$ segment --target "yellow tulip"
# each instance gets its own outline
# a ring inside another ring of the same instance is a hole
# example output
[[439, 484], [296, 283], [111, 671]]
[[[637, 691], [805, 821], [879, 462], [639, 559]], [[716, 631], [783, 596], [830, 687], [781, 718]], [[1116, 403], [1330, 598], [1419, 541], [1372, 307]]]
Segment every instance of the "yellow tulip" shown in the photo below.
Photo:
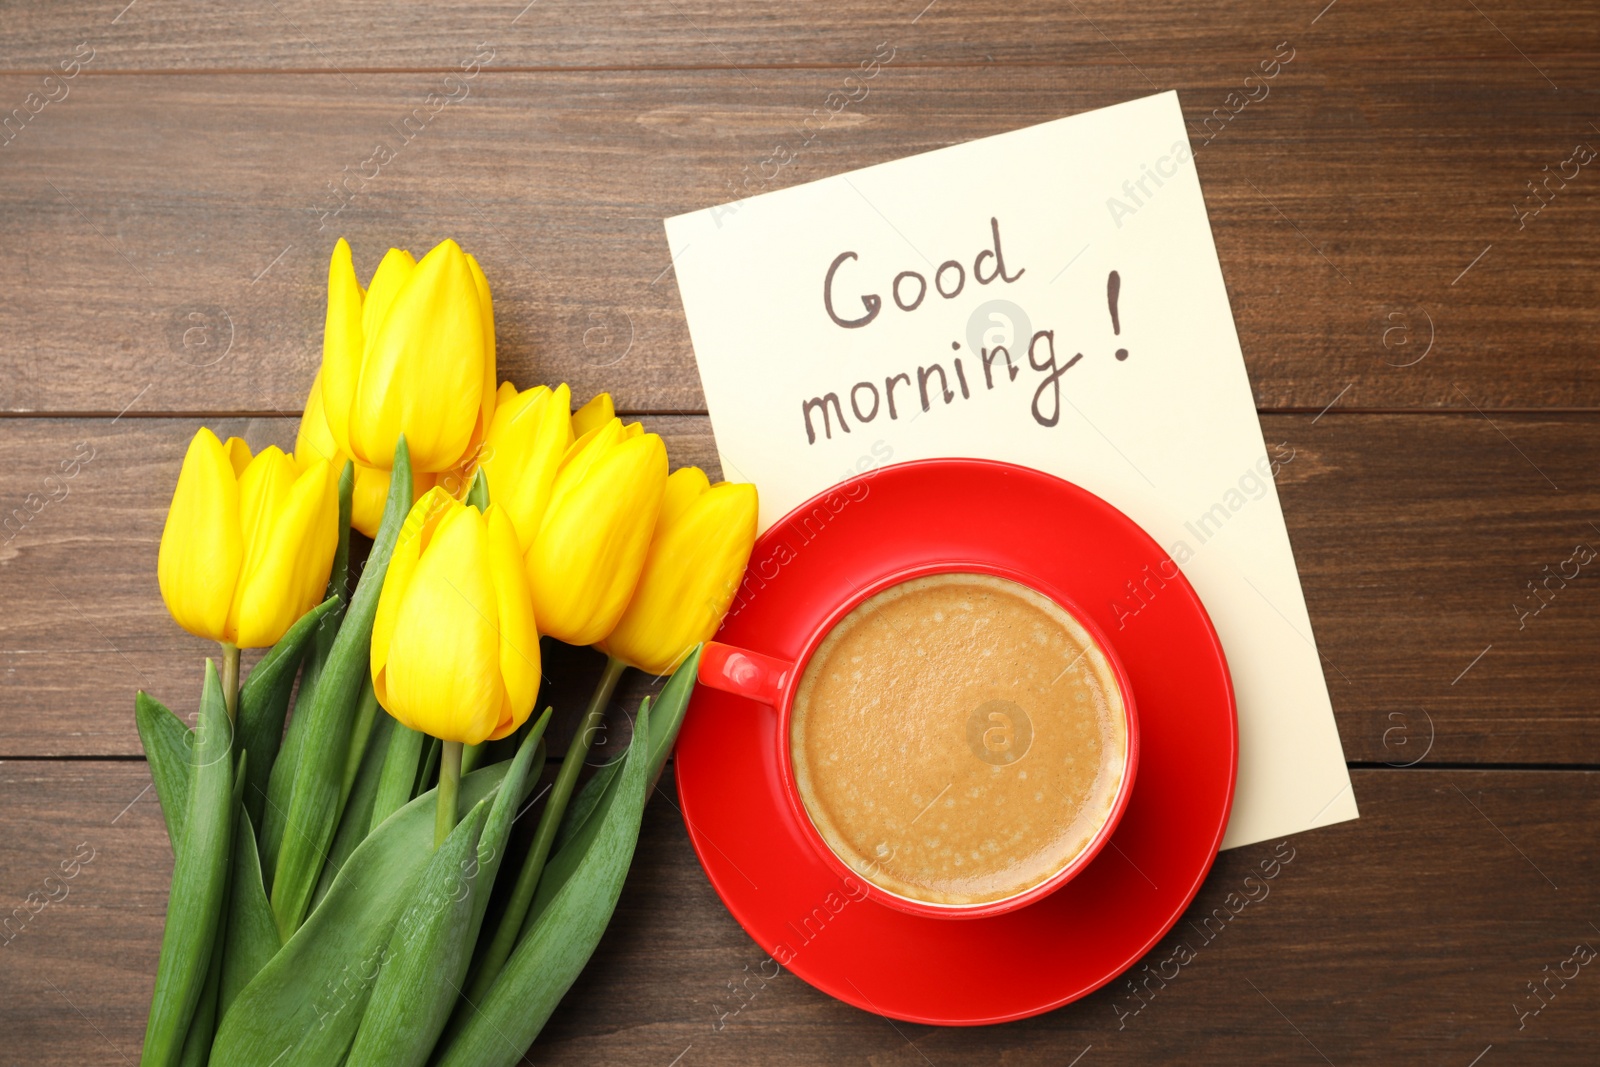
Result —
[[598, 394], [572, 415], [573, 432], [576, 436], [580, 436], [606, 423], [615, 416], [613, 401], [609, 393], [603, 392]]
[[376, 695], [384, 708], [406, 726], [445, 740], [472, 744], [509, 735], [527, 719], [536, 699], [541, 676], [539, 636], [514, 529], [504, 509], [492, 504], [485, 513], [458, 502], [437, 486], [416, 501], [400, 533], [380, 595], [371, 644], [371, 671]]
[[[326, 458], [337, 476], [349, 457], [340, 449], [327, 424], [321, 387], [322, 373], [320, 369], [307, 398], [295, 445], [295, 455], [303, 460], [312, 457]], [[389, 471], [353, 462], [354, 478], [351, 521], [352, 527], [370, 538], [375, 537], [385, 508], [391, 479]], [[414, 500], [435, 484], [435, 475], [413, 472]]]
[[184, 460], [165, 525], [159, 551], [158, 576], [163, 599], [177, 623], [192, 634], [239, 647], [272, 646], [295, 621], [323, 598], [338, 539], [337, 474], [325, 460], [314, 456], [304, 463], [272, 446], [252, 458], [245, 443], [234, 437], [224, 445], [209, 429], [201, 428], [192, 440]]
[[389, 470], [399, 435], [405, 434], [414, 471], [431, 474], [458, 466], [480, 442], [492, 416], [495, 399], [495, 357], [492, 297], [480, 266], [453, 241], [445, 240], [417, 262], [405, 250], [389, 250], [364, 294], [357, 281], [348, 244], [340, 238], [330, 263], [322, 377], [322, 388], [329, 431], [342, 452], [368, 467]]
[[721, 482], [713, 486], [699, 468], [687, 467], [672, 473], [668, 481], [655, 533], [634, 596], [614, 629], [599, 647], [608, 654], [652, 675], [670, 673], [695, 646], [715, 635], [744, 573], [756, 535], [758, 503], [754, 485]]
[[507, 397], [505, 383], [481, 455], [480, 466], [488, 480], [491, 501], [504, 506], [515, 527], [524, 552], [530, 546], [540, 526], [560, 463], [572, 441], [569, 387], [563, 383], [554, 390], [541, 386]]
[[615, 418], [579, 437], [568, 450], [557, 473], [538, 532], [525, 557], [540, 630], [572, 645], [592, 645], [611, 632], [632, 596], [647, 553], [667, 481], [667, 453], [659, 435], [644, 433], [637, 424], [626, 428]]

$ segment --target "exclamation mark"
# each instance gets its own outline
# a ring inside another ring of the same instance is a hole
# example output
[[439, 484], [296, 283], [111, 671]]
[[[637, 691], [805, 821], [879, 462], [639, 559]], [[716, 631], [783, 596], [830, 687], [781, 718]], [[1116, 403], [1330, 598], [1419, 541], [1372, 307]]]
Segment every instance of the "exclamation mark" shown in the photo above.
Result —
[[[1118, 303], [1120, 290], [1120, 274], [1114, 270], [1109, 273], [1107, 285], [1107, 296], [1109, 311], [1115, 335], [1120, 336], [1120, 324]], [[1115, 351], [1115, 358], [1119, 361], [1125, 361], [1129, 355], [1128, 349], [1120, 348]]]

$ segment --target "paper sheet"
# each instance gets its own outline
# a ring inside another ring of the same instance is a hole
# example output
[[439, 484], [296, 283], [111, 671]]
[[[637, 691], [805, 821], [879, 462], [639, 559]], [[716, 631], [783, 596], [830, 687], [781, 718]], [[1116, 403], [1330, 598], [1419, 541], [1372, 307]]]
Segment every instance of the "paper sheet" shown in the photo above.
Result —
[[1238, 700], [1240, 756], [1236, 799], [1223, 847], [1235, 847], [1358, 816], [1272, 474], [1295, 460], [1291, 444], [1263, 439], [1176, 93], [1169, 92], [668, 219], [665, 225], [725, 477], [759, 485], [763, 528], [820, 489], [884, 463], [943, 456], [986, 457], [1031, 466], [1075, 482], [1120, 507], [1169, 550], [1207, 606], [1227, 653]]

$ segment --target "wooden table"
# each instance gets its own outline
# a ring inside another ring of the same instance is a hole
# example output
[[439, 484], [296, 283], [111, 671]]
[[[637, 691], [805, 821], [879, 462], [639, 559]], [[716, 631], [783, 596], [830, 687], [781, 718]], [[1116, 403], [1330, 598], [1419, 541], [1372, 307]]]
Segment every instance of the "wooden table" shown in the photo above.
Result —
[[[0, 605], [0, 900], [11, 914], [0, 953], [0, 1062], [25, 1064], [135, 1061], [155, 966], [171, 861], [132, 721], [136, 687], [192, 712], [205, 648], [168, 621], [155, 588], [156, 545], [185, 442], [197, 424], [287, 445], [320, 355], [326, 262], [335, 237], [349, 236], [364, 277], [391, 243], [420, 251], [449, 235], [480, 256], [496, 289], [502, 372], [521, 383], [569, 381], [579, 398], [603, 388], [666, 440], [676, 462], [716, 463], [660, 219], [684, 211], [1167, 89], [1180, 90], [1266, 438], [1296, 450], [1278, 483], [1363, 817], [1295, 838], [1280, 877], [1171, 979], [1116, 984], [1070, 1007], [1021, 1023], [971, 1031], [891, 1023], [829, 999], [790, 975], [751, 981], [764, 957], [711, 892], [669, 800], [654, 799], [628, 886], [607, 938], [535, 1048], [538, 1063], [1046, 1064], [1179, 1063], [1595, 1063], [1600, 966], [1579, 966], [1600, 944], [1600, 723], [1593, 696], [1600, 681], [1600, 366], [1600, 49], [1600, 4], [1448, 0], [1108, 4], [1103, 0], [798, 4], [648, 0], [627, 4], [280, 1], [240, 6], [188, 0], [64, 1], [8, 10], [0, 25]], [[783, 167], [771, 162], [794, 128], [883, 43], [894, 54], [867, 94]], [[1274, 845], [1224, 852], [1185, 922], [1212, 912]], [[1293, 53], [1272, 81], [1246, 80], [1265, 58]], [[1157, 970], [1176, 933], [1145, 961]]]

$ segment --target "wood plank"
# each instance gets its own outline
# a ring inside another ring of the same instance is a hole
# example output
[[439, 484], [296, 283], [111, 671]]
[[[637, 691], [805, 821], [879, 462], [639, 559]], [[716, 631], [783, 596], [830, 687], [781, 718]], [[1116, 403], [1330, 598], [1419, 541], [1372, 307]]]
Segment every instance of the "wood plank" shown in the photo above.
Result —
[[[1138, 62], [986, 68], [884, 67], [855, 104], [781, 170], [771, 163], [775, 144], [796, 151], [798, 124], [844, 83], [842, 71], [797, 69], [519, 73], [487, 69], [452, 91], [438, 72], [344, 76], [154, 75], [79, 78], [0, 150], [0, 241], [16, 253], [0, 259], [0, 411], [282, 413], [298, 410], [320, 354], [326, 261], [335, 237], [349, 235], [364, 275], [391, 242], [420, 249], [453, 235], [483, 259], [497, 296], [502, 368], [517, 380], [569, 380], [580, 396], [609, 387], [628, 411], [694, 412], [704, 409], [660, 219], [665, 216], [1129, 99], [1160, 87], [1178, 87], [1200, 151], [1197, 157], [1258, 407], [1317, 411], [1332, 402], [1364, 408], [1600, 407], [1600, 375], [1592, 358], [1600, 317], [1600, 187], [1586, 166], [1521, 230], [1511, 206], [1582, 141], [1600, 147], [1581, 96], [1553, 92], [1520, 58], [1364, 60], [1305, 44], [1271, 84], [1270, 95], [1220, 124], [1256, 58], [1138, 54]], [[1600, 63], [1591, 55], [1563, 60], [1562, 81], [1593, 85]], [[0, 100], [26, 98], [37, 76], [0, 76]], [[421, 106], [420, 130], [403, 140], [397, 126]], [[455, 91], [459, 101], [426, 111], [428, 93]], [[380, 140], [396, 153], [387, 164], [369, 163]]]
[[[1092, 1046], [1085, 1064], [1404, 1062], [1467, 1064], [1492, 1044], [1495, 1062], [1592, 1063], [1593, 1020], [1600, 992], [1587, 967], [1564, 984], [1551, 978], [1542, 1010], [1527, 988], [1559, 970], [1578, 944], [1600, 944], [1592, 922], [1600, 896], [1591, 874], [1592, 828], [1600, 818], [1600, 774], [1581, 772], [1375, 770], [1353, 774], [1363, 818], [1289, 839], [1224, 853], [1181, 923], [1141, 962], [1171, 975], [1180, 940], [1196, 955], [1163, 985], [1153, 978], [1138, 999], [1120, 982], [1056, 1013], [997, 1028], [949, 1029], [888, 1023], [830, 999], [789, 973], [745, 983], [772, 966], [716, 898], [687, 843], [670, 774], [648, 808], [641, 844], [615, 918], [593, 961], [553, 1017], [535, 1049], [540, 1063], [816, 1064], [821, 1062], [1066, 1064]], [[132, 1061], [137, 1055], [164, 915], [170, 857], [143, 763], [6, 762], [0, 771], [0, 900], [27, 913], [30, 892], [61, 898], [14, 926], [0, 973], [0, 1026], [15, 1061], [41, 1065]], [[1204, 918], [1245, 890], [1259, 896], [1217, 932], [1199, 933]], [[75, 878], [62, 880], [61, 863], [89, 851]], [[1271, 880], [1260, 880], [1261, 862], [1289, 856]]]
[[1279, 5], [1260, 0], [1222, 7], [1161, 1], [1129, 7], [1102, 2], [1063, 8], [1044, 0], [1019, 3], [937, 4], [914, 0], [886, 4], [801, 2], [776, 6], [746, 1], [723, 4], [644, 0], [616, 19], [593, 7], [571, 4], [398, 3], [376, 8], [355, 3], [294, 0], [225, 13], [199, 0], [103, 5], [74, 0], [16, 12], [8, 22], [2, 70], [49, 70], [82, 39], [96, 47], [95, 68], [114, 70], [271, 68], [353, 72], [367, 69], [452, 68], [480, 41], [492, 42], [499, 64], [523, 67], [855, 65], [877, 40], [890, 41], [913, 61], [951, 63], [1151, 62], [1166, 55], [1241, 55], [1286, 37], [1313, 41], [1327, 50], [1384, 61], [1443, 54], [1476, 60], [1511, 56], [1518, 47], [1561, 83], [1564, 62], [1583, 51], [1581, 31], [1595, 25], [1595, 3], [1464, 6], [1436, 2], [1399, 5]]
[[1600, 427], [1591, 419], [1468, 414], [1375, 418], [1323, 417], [1263, 420], [1268, 441], [1287, 441], [1296, 458], [1279, 473], [1279, 491], [1348, 759], [1400, 764], [1429, 761], [1594, 763], [1599, 752], [1586, 723], [1594, 720], [1594, 650], [1600, 631], [1600, 590], [1594, 580], [1600, 545], [1594, 470]]
[[[1580, 544], [1600, 553], [1600, 493], [1589, 474], [1600, 462], [1600, 424], [1593, 416], [1349, 415], [1267, 415], [1263, 434], [1294, 453], [1279, 475], [1279, 488], [1348, 759], [1372, 762], [1600, 763], [1600, 722], [1593, 714], [1600, 663], [1592, 653], [1600, 628], [1595, 562], [1581, 564]], [[0, 520], [11, 519], [0, 544], [0, 589], [11, 608], [0, 621], [0, 670], [13, 713], [0, 717], [0, 756], [138, 754], [131, 712], [132, 691], [143, 687], [187, 713], [194, 709], [207, 644], [180, 631], [166, 615], [155, 581], [155, 560], [167, 504], [194, 420], [12, 419], [0, 441]], [[546, 686], [541, 697], [562, 713], [552, 736], [563, 744], [600, 668], [599, 656], [546, 643]], [[718, 469], [706, 418], [674, 416], [643, 420], [663, 435], [674, 461]], [[292, 442], [292, 421], [281, 419], [222, 419], [209, 424], [260, 445]], [[92, 454], [73, 478], [46, 483], [61, 459]], [[630, 672], [622, 707], [630, 712], [650, 685]], [[53, 486], [58, 497], [21, 525], [14, 510], [49, 498]], [[626, 741], [626, 721], [616, 716], [612, 744]]]

